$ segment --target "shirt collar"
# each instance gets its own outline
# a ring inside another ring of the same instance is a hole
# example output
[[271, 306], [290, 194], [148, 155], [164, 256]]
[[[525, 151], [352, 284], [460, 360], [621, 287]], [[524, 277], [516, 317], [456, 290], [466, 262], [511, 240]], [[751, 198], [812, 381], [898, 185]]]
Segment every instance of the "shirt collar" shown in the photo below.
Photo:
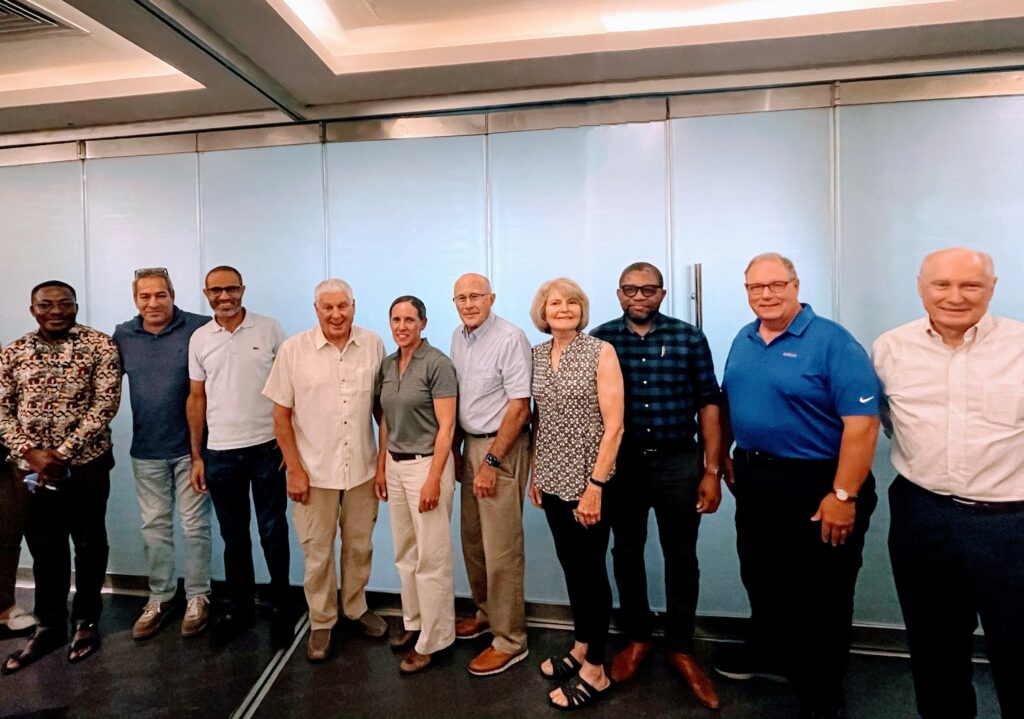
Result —
[[[972, 327], [965, 332], [963, 346], [968, 345], [976, 341], [983, 339], [995, 329], [996, 324], [995, 319], [990, 313], [986, 312], [980, 320]], [[942, 336], [933, 329], [930, 318], [926, 316], [922, 321], [922, 327], [925, 332], [933, 341], [937, 340], [940, 344], [944, 343]]]
[[[802, 309], [781, 334], [780, 332], [780, 337], [788, 333], [798, 336], [802, 335], [816, 315], [810, 305], [806, 303], [801, 303]], [[748, 337], [759, 337], [759, 329], [761, 325], [760, 318], [751, 323], [748, 333]]]
[[[69, 330], [66, 336], [57, 341], [58, 344], [70, 340], [77, 339], [80, 333], [81, 325], [77, 323], [69, 329]], [[37, 329], [34, 333], [36, 340], [48, 344], [52, 344], [44, 339]]]
[[491, 312], [486, 320], [472, 332], [469, 332], [465, 324], [462, 324], [461, 329], [463, 337], [468, 341], [475, 341], [474, 338], [478, 339], [486, 334], [496, 323], [496, 317], [495, 313]]
[[[240, 325], [236, 328], [235, 332], [241, 329], [254, 327], [254, 323], [252, 313], [248, 312], [248, 310], [243, 307], [245, 314], [243, 320]], [[225, 328], [216, 320], [216, 315], [211, 320], [215, 327], [215, 332], [226, 332]]]

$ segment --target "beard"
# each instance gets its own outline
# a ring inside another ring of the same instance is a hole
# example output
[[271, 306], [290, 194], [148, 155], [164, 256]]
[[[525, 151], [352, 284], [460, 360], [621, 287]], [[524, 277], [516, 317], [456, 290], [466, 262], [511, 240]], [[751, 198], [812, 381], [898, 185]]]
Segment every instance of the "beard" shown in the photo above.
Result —
[[639, 325], [645, 325], [650, 323], [653, 319], [657, 311], [649, 308], [628, 308], [625, 312], [628, 319], [632, 322]]

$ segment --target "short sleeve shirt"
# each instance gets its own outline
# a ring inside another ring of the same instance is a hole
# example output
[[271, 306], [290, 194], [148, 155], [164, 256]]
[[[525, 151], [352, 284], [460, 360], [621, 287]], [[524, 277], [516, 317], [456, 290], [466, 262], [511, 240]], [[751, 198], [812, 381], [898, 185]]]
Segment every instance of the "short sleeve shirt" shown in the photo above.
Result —
[[492, 313], [474, 332], [467, 332], [464, 325], [460, 325], [453, 333], [451, 344], [451, 359], [456, 369], [459, 387], [459, 424], [464, 431], [471, 434], [487, 434], [496, 432], [502, 423], [510, 399], [530, 398], [532, 370], [531, 348], [524, 332], [516, 326]]
[[376, 445], [372, 418], [375, 380], [384, 355], [381, 337], [370, 331], [353, 325], [345, 350], [340, 350], [325, 338], [322, 329], [318, 326], [288, 339], [282, 344], [262, 394], [279, 405], [292, 409], [292, 423], [302, 463], [310, 479], [310, 485], [317, 488], [347, 490], [374, 478], [376, 465]]
[[285, 338], [284, 331], [275, 319], [247, 311], [242, 323], [233, 333], [226, 331], [214, 319], [194, 332], [189, 345], [189, 375], [191, 380], [204, 382], [207, 404], [208, 448], [214, 450], [240, 449], [274, 440], [273, 417], [273, 402], [263, 396], [262, 392], [278, 350]]
[[440, 425], [434, 412], [433, 399], [456, 397], [458, 389], [455, 368], [450, 359], [423, 339], [403, 374], [399, 373], [400, 350], [384, 358], [378, 378], [377, 389], [388, 430], [388, 450], [398, 453], [419, 454], [432, 454]]
[[760, 322], [756, 321], [744, 327], [734, 340], [724, 369], [723, 390], [727, 398], [730, 419], [737, 445], [747, 450], [760, 451], [787, 458], [810, 460], [834, 459], [838, 456], [843, 430], [842, 418], [848, 416], [877, 416], [879, 412], [880, 386], [871, 362], [863, 347], [843, 328], [835, 322], [816, 316], [809, 305], [804, 304], [802, 310], [783, 333], [766, 344], [758, 333]]

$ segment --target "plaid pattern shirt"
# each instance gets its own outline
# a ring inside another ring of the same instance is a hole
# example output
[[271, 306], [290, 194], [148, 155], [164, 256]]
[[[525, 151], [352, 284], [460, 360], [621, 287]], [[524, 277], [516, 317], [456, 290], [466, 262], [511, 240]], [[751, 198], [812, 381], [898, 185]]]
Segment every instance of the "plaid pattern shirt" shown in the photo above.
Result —
[[109, 425], [119, 408], [121, 389], [121, 365], [117, 347], [109, 336], [87, 326], [75, 325], [64, 338], [53, 344], [46, 342], [34, 331], [14, 341], [0, 353], [0, 435], [23, 470], [30, 469], [21, 457], [31, 448], [54, 448], [74, 465], [81, 465], [98, 458], [112, 448]]
[[707, 404], [720, 404], [720, 390], [715, 374], [709, 345], [702, 331], [683, 321], [657, 313], [647, 334], [642, 337], [629, 329], [624, 316], [605, 323], [593, 330], [591, 334], [612, 344], [616, 350], [623, 374], [625, 389], [625, 430], [624, 443], [636, 446], [655, 445], [678, 441], [694, 441], [698, 428], [696, 412]]

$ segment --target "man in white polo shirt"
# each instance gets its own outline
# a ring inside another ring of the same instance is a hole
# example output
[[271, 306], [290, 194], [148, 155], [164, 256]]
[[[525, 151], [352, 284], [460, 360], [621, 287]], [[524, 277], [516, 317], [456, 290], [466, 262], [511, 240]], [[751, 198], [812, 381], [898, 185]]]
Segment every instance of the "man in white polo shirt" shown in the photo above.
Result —
[[378, 505], [372, 481], [376, 471], [376, 447], [373, 424], [374, 381], [384, 356], [383, 342], [377, 334], [353, 325], [355, 302], [350, 285], [339, 279], [327, 279], [316, 286], [313, 296], [318, 325], [283, 342], [262, 394], [274, 402], [274, 430], [287, 465], [287, 493], [295, 503], [293, 516], [305, 559], [304, 586], [311, 624], [306, 657], [314, 663], [330, 657], [332, 629], [338, 620], [338, 587], [334, 550], [339, 524], [341, 532], [341, 594], [344, 616], [360, 623], [367, 636], [383, 637], [388, 625], [368, 608], [364, 592], [371, 568], [373, 531]]
[[873, 360], [885, 394], [883, 420], [892, 439], [891, 458], [898, 475], [889, 489], [891, 515], [889, 545], [895, 583], [907, 629], [918, 714], [925, 719], [966, 719], [977, 715], [972, 675], [973, 634], [980, 616], [1002, 717], [1024, 717], [1024, 428], [1024, 322], [987, 313], [997, 283], [991, 256], [968, 248], [950, 248], [927, 255], [920, 268], [917, 287], [927, 316], [887, 332], [874, 342]]
[[[250, 534], [250, 484], [261, 541], [270, 576], [272, 610], [271, 643], [278, 650], [291, 643], [293, 632], [287, 604], [289, 561], [289, 541], [286, 514], [287, 501], [282, 457], [274, 436], [273, 403], [261, 393], [285, 334], [276, 320], [246, 310], [241, 303], [245, 288], [239, 271], [230, 266], [218, 266], [207, 273], [204, 292], [214, 312], [214, 319], [193, 333], [189, 346], [190, 391], [186, 412], [189, 426], [192, 458], [191, 482], [196, 491], [210, 493], [225, 545], [224, 557], [228, 603], [211, 630], [211, 644], [224, 645], [253, 623], [255, 580]], [[202, 440], [207, 427], [209, 431], [205, 453]]]

